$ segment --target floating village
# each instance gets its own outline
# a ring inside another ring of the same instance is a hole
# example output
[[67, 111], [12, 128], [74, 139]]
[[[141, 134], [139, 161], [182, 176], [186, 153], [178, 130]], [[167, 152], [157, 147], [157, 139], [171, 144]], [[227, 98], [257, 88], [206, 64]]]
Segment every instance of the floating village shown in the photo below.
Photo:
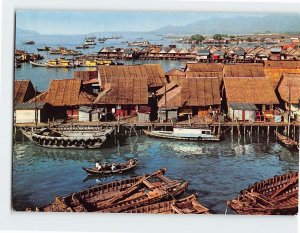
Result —
[[[214, 201], [227, 208], [221, 213], [261, 215], [295, 215], [298, 211], [298, 160], [293, 160], [293, 169], [274, 170], [277, 164], [287, 166], [285, 161], [272, 161], [272, 176], [250, 181], [243, 177], [238, 185], [232, 180], [223, 185], [222, 178], [213, 179], [226, 189], [233, 189], [232, 193], [223, 198], [220, 190], [212, 192], [212, 180], [206, 181], [205, 168], [197, 170], [191, 159], [180, 157], [188, 166], [182, 169], [182, 162], [172, 163], [173, 154], [162, 155], [162, 162], [155, 162], [155, 157], [161, 150], [155, 147], [159, 142], [166, 146], [187, 146], [187, 151], [198, 145], [208, 146], [210, 152], [217, 154], [217, 147], [229, 147], [235, 139], [239, 142], [244, 138], [256, 139], [267, 143], [274, 139], [272, 146], [298, 157], [300, 127], [300, 37], [280, 34], [265, 34], [234, 36], [216, 34], [212, 37], [199, 39], [199, 35], [174, 38], [174, 44], [165, 44], [162, 36], [161, 45], [142, 38], [130, 42], [121, 36], [104, 37], [88, 36], [84, 41], [73, 48], [62, 46], [55, 47], [47, 45], [38, 48], [34, 39], [22, 42], [27, 48], [34, 46], [34, 53], [15, 47], [15, 72], [26, 67], [31, 73], [14, 81], [14, 137], [26, 143], [26, 148], [41, 154], [58, 154], [62, 157], [68, 154], [78, 153], [82, 156], [103, 151], [107, 154], [99, 159], [93, 156], [87, 164], [78, 161], [70, 176], [78, 174], [99, 182], [90, 186], [79, 184], [72, 180], [74, 186], [64, 189], [57, 187], [55, 193], [37, 185], [36, 189], [40, 196], [30, 198], [34, 200], [49, 193], [47, 202], [32, 201], [22, 205], [18, 210], [49, 212], [86, 212], [131, 213], [211, 214], [222, 211], [214, 210], [215, 202], [207, 198], [213, 193], [220, 199]], [[137, 152], [121, 159], [110, 159], [108, 150], [115, 148], [122, 149], [118, 141], [121, 137], [130, 140], [142, 137], [144, 141], [141, 146], [149, 146], [153, 149], [147, 163]], [[55, 70], [55, 75], [45, 90], [38, 90], [30, 76], [39, 70], [46, 72]], [[190, 168], [201, 174], [202, 179], [195, 175], [192, 181], [181, 172]], [[181, 64], [169, 70], [163, 70], [162, 62]], [[122, 47], [106, 46], [107, 41], [119, 40]], [[73, 77], [60, 77], [60, 72], [72, 70]], [[270, 149], [268, 145], [255, 160], [265, 159], [264, 154]], [[224, 159], [225, 165], [219, 166], [218, 172], [234, 163]], [[55, 180], [55, 185], [67, 186], [66, 180]], [[212, 156], [213, 166], [217, 166], [219, 160]], [[13, 175], [18, 178], [23, 171], [16, 170]], [[85, 52], [100, 45], [99, 51]], [[155, 164], [152, 171], [146, 168], [151, 163]], [[140, 166], [145, 172], [134, 173]], [[198, 189], [202, 184], [207, 181], [207, 187]], [[24, 178], [36, 175], [28, 173]], [[46, 177], [55, 175], [41, 173]], [[38, 157], [32, 157], [31, 164]], [[138, 62], [129, 65], [128, 61]], [[17, 195], [13, 199], [17, 202]]]

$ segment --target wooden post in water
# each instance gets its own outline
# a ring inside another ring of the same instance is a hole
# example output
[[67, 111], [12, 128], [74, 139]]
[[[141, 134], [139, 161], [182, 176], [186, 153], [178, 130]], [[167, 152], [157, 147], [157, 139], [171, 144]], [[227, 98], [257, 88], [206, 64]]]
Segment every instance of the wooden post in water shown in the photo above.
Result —
[[269, 134], [270, 126], [268, 124], [267, 131], [267, 136], [269, 139]]
[[294, 124], [293, 131], [293, 138], [295, 142], [296, 139], [296, 126]]

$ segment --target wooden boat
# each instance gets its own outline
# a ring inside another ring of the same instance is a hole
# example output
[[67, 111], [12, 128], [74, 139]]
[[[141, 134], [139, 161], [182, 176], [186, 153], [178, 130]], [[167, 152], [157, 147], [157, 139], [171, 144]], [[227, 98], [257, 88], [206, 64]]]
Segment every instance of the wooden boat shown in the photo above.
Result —
[[100, 185], [75, 193], [65, 197], [57, 197], [54, 202], [36, 209], [36, 211], [53, 212], [123, 212], [140, 206], [149, 205], [164, 200], [170, 200], [184, 192], [188, 186], [188, 182], [184, 181], [172, 180], [165, 176], [166, 168], [163, 168], [149, 175], [144, 175]]
[[45, 67], [48, 66], [44, 63], [39, 62], [29, 61], [32, 66], [37, 67]]
[[210, 129], [206, 129], [194, 128], [190, 127], [188, 128], [174, 127], [172, 131], [148, 130], [144, 130], [144, 132], [147, 136], [152, 137], [181, 140], [196, 141], [220, 141], [220, 136], [218, 135], [213, 135]]
[[49, 51], [51, 47], [47, 46], [43, 47], [45, 48], [37, 48], [38, 51]]
[[114, 129], [111, 126], [106, 128], [102, 128], [98, 130], [96, 128], [92, 130], [83, 130], [79, 131], [71, 128], [65, 129], [64, 130], [56, 129], [45, 128], [33, 130], [34, 129], [21, 129], [22, 133], [33, 143], [40, 146], [47, 148], [58, 148], [89, 149], [93, 149], [100, 148], [105, 141], [109, 138]]
[[115, 170], [111, 170], [111, 164], [107, 164], [107, 166], [102, 168], [103, 169], [99, 170], [95, 167], [91, 168], [82, 167], [82, 169], [91, 175], [109, 175], [123, 173], [127, 171], [131, 170], [137, 166], [137, 164], [138, 164], [136, 159], [132, 159], [124, 163], [117, 164]]
[[60, 58], [61, 59], [49, 60], [46, 62], [46, 66], [50, 68], [72, 68], [75, 66], [68, 60], [64, 59]]
[[159, 213], [166, 214], [209, 214], [209, 209], [201, 205], [197, 200], [197, 194], [193, 194], [189, 196], [178, 200], [170, 200], [166, 201], [158, 202], [154, 204], [134, 208], [124, 212], [127, 213], [144, 213], [155, 214]]
[[74, 48], [79, 49], [88, 49], [89, 47], [89, 45], [86, 45], [84, 44], [80, 46], [77, 46]]
[[22, 43], [25, 44], [30, 45], [35, 44], [35, 42], [31, 40], [30, 41], [26, 41]]
[[286, 147], [293, 150], [299, 150], [299, 143], [286, 136], [283, 135], [277, 132], [276, 131], [276, 136], [280, 143], [284, 145]]
[[242, 191], [236, 199], [228, 201], [227, 205], [238, 214], [261, 215], [293, 215], [297, 214], [298, 210], [298, 172], [290, 172], [285, 174], [274, 177], [264, 181], [258, 182], [250, 186], [246, 189]]

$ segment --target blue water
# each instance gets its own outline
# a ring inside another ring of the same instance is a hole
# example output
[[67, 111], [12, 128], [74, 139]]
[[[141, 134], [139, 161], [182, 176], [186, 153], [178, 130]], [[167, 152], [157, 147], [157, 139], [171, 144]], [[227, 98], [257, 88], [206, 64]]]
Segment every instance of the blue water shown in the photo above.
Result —
[[[40, 67], [32, 67], [32, 65], [28, 63], [22, 63], [22, 67], [15, 69], [15, 79], [19, 80], [26, 79], [30, 79], [35, 87], [40, 91], [47, 89], [49, 84], [52, 79], [58, 79], [73, 78], [73, 74], [74, 70], [94, 70], [97, 68], [86, 68], [82, 67], [74, 69], [59, 69]], [[35, 45], [25, 45], [22, 40], [16, 41], [16, 49], [27, 51], [29, 53], [39, 53], [45, 57], [43, 61], [60, 57], [59, 55], [51, 55], [49, 52], [43, 51], [38, 52], [36, 48], [42, 48], [45, 46], [51, 46], [52, 48], [56, 48], [60, 46], [66, 47], [70, 49], [75, 49], [75, 47], [83, 43], [85, 37], [70, 37], [66, 36], [64, 37], [44, 36], [42, 41], [41, 39], [36, 40], [33, 38]], [[107, 40], [104, 44], [97, 43], [94, 48], [79, 50], [85, 54], [89, 54], [100, 51], [101, 48], [106, 47], [124, 48], [128, 48], [126, 41], [142, 41], [146, 40], [153, 44], [162, 44], [165, 46], [176, 43], [174, 39], [165, 39], [160, 36], [145, 34], [147, 35], [137, 35], [132, 33], [121, 39], [115, 39]], [[126, 61], [122, 61], [125, 65], [155, 63], [161, 64], [164, 71], [166, 72], [174, 68], [178, 68], [182, 65], [182, 61], [151, 61], [130, 60]], [[190, 45], [185, 44], [184, 45], [180, 45], [177, 47], [190, 47]], [[102, 35], [105, 36], [112, 36], [110, 35]]]
[[[198, 200], [215, 213], [224, 214], [226, 207], [226, 201], [236, 197], [240, 190], [255, 182], [292, 170], [297, 171], [299, 160], [298, 154], [285, 149], [272, 138], [268, 141], [264, 136], [249, 138], [243, 138], [239, 141], [235, 138], [231, 139], [229, 134], [221, 143], [181, 142], [177, 141], [152, 139], [145, 136], [135, 137], [130, 137], [118, 143], [99, 150], [51, 150], [35, 146], [19, 135], [14, 147], [13, 164], [13, 209], [18, 210], [23, 210], [28, 207], [43, 205], [53, 201], [56, 195], [66, 195], [89, 187], [98, 184], [135, 175], [140, 175], [144, 173], [150, 173], [164, 166], [168, 167], [167, 176], [176, 179], [183, 179], [189, 181], [188, 193], [197, 192], [199, 195]], [[96, 160], [112, 162], [122, 162], [134, 157], [138, 158], [140, 165], [132, 172], [102, 179], [97, 178], [87, 179], [87, 175], [80, 167], [85, 166], [92, 166]]]

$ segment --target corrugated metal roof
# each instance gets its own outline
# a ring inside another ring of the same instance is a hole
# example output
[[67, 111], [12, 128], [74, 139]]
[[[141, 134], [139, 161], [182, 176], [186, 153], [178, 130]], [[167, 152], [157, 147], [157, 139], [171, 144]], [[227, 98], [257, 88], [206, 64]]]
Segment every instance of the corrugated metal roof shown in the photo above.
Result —
[[257, 106], [255, 104], [247, 103], [230, 103], [229, 105], [232, 109], [237, 110], [245, 110], [254, 111], [258, 110]]
[[38, 109], [42, 109], [45, 105], [45, 103], [43, 102], [36, 102], [38, 103], [32, 102], [28, 102], [24, 103], [18, 103], [15, 105], [15, 109], [19, 110], [24, 109], [22, 110], [29, 109], [33, 109], [37, 108]]

